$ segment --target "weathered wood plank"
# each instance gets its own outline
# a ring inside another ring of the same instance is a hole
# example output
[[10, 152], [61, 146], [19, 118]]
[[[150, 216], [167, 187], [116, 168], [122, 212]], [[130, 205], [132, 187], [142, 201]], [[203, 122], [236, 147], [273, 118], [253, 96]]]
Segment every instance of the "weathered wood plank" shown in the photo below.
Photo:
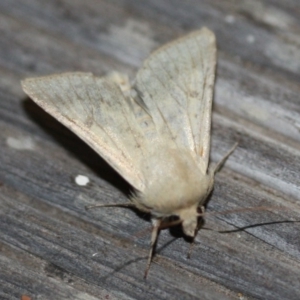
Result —
[[[22, 294], [29, 294], [34, 299], [240, 299], [300, 299], [300, 274], [299, 201], [300, 145], [299, 141], [300, 115], [299, 83], [300, 73], [300, 8], [297, 0], [280, 1], [276, 0], [255, 1], [221, 0], [207, 1], [151, 0], [143, 1], [121, 0], [106, 1], [86, 0], [39, 1], [35, 0], [2, 0], [0, 4], [0, 211], [0, 230], [1, 244], [0, 265], [1, 299], [19, 299]], [[206, 230], [199, 232], [191, 260], [185, 258], [189, 245], [178, 228], [163, 231], [160, 236], [156, 255], [146, 282], [142, 277], [148, 250], [150, 225], [147, 217], [135, 211], [109, 208], [87, 212], [83, 209], [87, 203], [125, 201], [130, 188], [102, 159], [75, 136], [24, 96], [19, 83], [20, 78], [67, 71], [90, 71], [100, 76], [114, 69], [132, 76], [143, 60], [154, 48], [179, 35], [205, 25], [217, 33], [219, 56], [213, 122], [212, 159], [216, 162], [236, 140], [240, 146], [217, 177], [215, 189], [208, 204], [208, 210], [222, 210], [253, 206], [283, 206], [281, 211], [223, 215], [207, 218], [205, 226], [223, 231], [223, 233]], [[85, 187], [78, 187], [74, 179], [79, 173], [89, 177], [90, 183]]]

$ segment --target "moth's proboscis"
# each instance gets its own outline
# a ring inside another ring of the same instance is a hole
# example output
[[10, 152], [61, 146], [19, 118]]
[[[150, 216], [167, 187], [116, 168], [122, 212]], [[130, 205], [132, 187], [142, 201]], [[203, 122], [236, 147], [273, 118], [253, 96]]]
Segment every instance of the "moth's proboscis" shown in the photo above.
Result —
[[151, 214], [153, 226], [151, 240], [151, 246], [145, 276], [149, 270], [154, 245], [162, 222], [166, 223], [170, 216], [177, 216], [185, 234], [192, 237], [196, 236], [199, 213], [198, 209], [202, 207], [213, 188], [215, 174], [235, 148], [234, 146], [216, 166], [209, 166], [211, 127], [211, 115], [216, 62], [216, 42], [214, 33], [205, 27], [163, 46], [150, 55], [138, 72], [133, 84], [130, 84], [126, 76], [118, 73], [112, 76], [96, 77], [90, 73], [67, 73], [43, 77], [25, 79], [22, 83], [23, 91], [41, 107], [75, 133], [100, 155], [135, 188], [135, 192], [128, 203], [111, 205], [133, 206], [140, 210]]

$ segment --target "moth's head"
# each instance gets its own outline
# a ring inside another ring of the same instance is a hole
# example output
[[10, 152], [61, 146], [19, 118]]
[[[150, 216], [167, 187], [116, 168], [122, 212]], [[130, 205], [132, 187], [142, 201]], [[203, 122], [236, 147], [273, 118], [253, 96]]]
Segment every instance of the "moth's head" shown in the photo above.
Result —
[[199, 213], [198, 208], [203, 206], [205, 202], [213, 187], [214, 181], [213, 173], [210, 173], [203, 177], [202, 176], [202, 181], [200, 186], [201, 188], [196, 193], [197, 197], [191, 197], [192, 201], [189, 201], [189, 206], [180, 209], [177, 214], [182, 222], [182, 228], [184, 233], [188, 236], [194, 237], [195, 235], [198, 223], [198, 217], [202, 215]]
[[198, 220], [198, 216], [183, 220], [182, 225], [183, 232], [188, 236], [193, 237], [195, 236]]
[[187, 236], [194, 237], [196, 232], [198, 221], [198, 216], [197, 207], [194, 206], [187, 209], [182, 209], [184, 210], [179, 211], [179, 217], [182, 222], [182, 227], [183, 231]]

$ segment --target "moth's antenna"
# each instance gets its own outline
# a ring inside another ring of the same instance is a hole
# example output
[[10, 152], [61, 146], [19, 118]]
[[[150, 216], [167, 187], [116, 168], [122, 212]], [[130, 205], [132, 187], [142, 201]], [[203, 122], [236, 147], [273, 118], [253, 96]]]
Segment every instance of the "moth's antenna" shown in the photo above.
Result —
[[[257, 211], [265, 211], [280, 210], [289, 209], [284, 207], [268, 206], [259, 206], [257, 207], [252, 207], [235, 209], [217, 212], [207, 212], [203, 211], [203, 212], [196, 215], [199, 217], [204, 217], [209, 216], [222, 215], [236, 213], [250, 212]], [[188, 254], [187, 257], [189, 258], [191, 257], [191, 253], [193, 249], [195, 243], [195, 239], [197, 232], [200, 228], [202, 226], [200, 226], [198, 227], [192, 242], [189, 248]], [[210, 230], [216, 231], [213, 229], [209, 229]], [[204, 229], [208, 229], [208, 228], [202, 228]]]
[[126, 203], [117, 203], [107, 204], [103, 204], [89, 205], [85, 206], [85, 209], [88, 210], [93, 208], [108, 207], [118, 207], [116, 206], [123, 207], [136, 207], [135, 204], [134, 204], [130, 202]]
[[222, 159], [218, 162], [213, 171], [214, 175], [219, 171], [228, 158], [234, 151], [238, 145], [237, 141], [232, 148], [228, 151]]
[[268, 206], [259, 206], [257, 207], [253, 207], [243, 208], [228, 210], [217, 212], [206, 212], [197, 214], [198, 217], [212, 216], [215, 215], [222, 215], [236, 213], [244, 212], [261, 211], [265, 211], [280, 210], [289, 209], [284, 207]]

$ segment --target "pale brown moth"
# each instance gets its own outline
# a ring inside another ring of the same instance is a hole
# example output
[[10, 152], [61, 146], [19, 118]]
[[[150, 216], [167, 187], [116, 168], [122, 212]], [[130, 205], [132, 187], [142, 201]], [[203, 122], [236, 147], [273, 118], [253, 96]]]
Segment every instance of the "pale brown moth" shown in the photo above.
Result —
[[90, 73], [68, 73], [43, 77], [26, 79], [21, 83], [25, 93], [46, 111], [74, 132], [100, 155], [135, 188], [135, 193], [130, 199], [129, 203], [108, 205], [112, 206], [133, 206], [140, 210], [151, 214], [153, 223], [150, 251], [145, 275], [147, 274], [151, 261], [153, 249], [162, 222], [167, 223], [170, 216], [177, 216], [185, 234], [192, 237], [196, 236], [199, 213], [198, 209], [203, 207], [207, 197], [213, 189], [215, 174], [233, 151], [236, 145], [231, 149], [217, 165], [209, 167], [211, 116], [216, 60], [216, 43], [214, 33], [205, 27], [163, 46], [150, 55], [138, 72], [132, 86], [126, 80], [126, 76], [116, 73], [115, 76], [97, 77]]

